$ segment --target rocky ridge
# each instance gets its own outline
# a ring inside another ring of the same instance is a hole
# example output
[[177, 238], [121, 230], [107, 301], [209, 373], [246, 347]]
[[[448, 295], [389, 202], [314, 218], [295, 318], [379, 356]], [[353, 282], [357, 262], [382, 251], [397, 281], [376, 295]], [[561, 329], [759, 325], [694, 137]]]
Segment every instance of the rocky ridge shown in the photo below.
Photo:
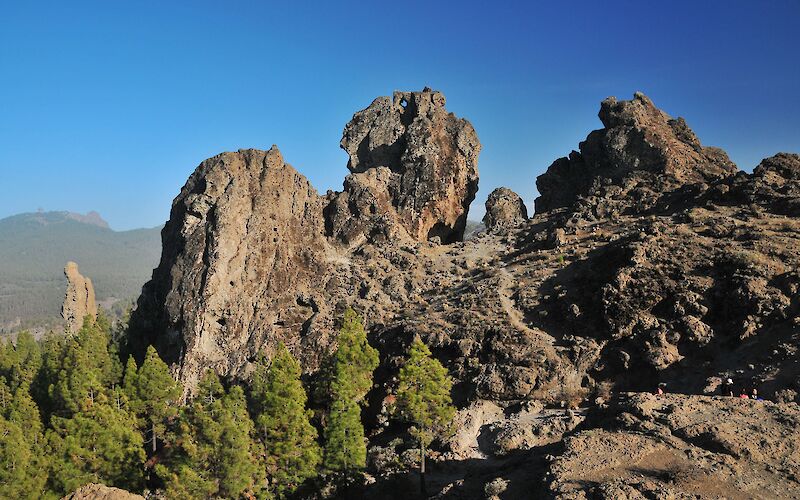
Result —
[[[671, 118], [640, 93], [630, 101], [604, 100], [599, 115], [604, 128], [590, 133], [577, 152], [555, 161], [537, 181], [536, 213], [529, 219], [517, 195], [503, 188], [487, 200], [487, 231], [458, 242], [477, 183], [477, 139], [470, 124], [445, 112], [442, 94], [427, 90], [378, 99], [345, 127], [341, 146], [351, 155], [343, 191], [322, 196], [273, 149], [224, 153], [201, 164], [176, 198], [165, 230], [163, 259], [142, 294], [132, 321], [132, 346], [155, 344], [190, 390], [204, 368], [212, 368], [226, 376], [246, 378], [255, 354], [285, 341], [310, 375], [335, 345], [336, 319], [347, 305], [365, 314], [371, 343], [381, 352], [381, 362], [366, 414], [371, 433], [373, 472], [388, 478], [384, 458], [404, 451], [386, 446], [393, 433], [384, 404], [408, 343], [418, 334], [456, 378], [455, 397], [465, 435], [441, 446], [439, 492], [444, 498], [477, 486], [464, 479], [463, 464], [478, 460], [479, 489], [489, 497], [512, 497], [532, 477], [551, 471], [546, 495], [579, 494], [571, 475], [569, 457], [591, 452], [569, 440], [590, 428], [608, 429], [603, 416], [631, 413], [613, 405], [594, 417], [581, 410], [566, 416], [552, 407], [580, 407], [613, 391], [651, 391], [660, 382], [673, 392], [717, 395], [723, 378], [734, 378], [737, 391], [757, 387], [762, 395], [786, 403], [797, 402], [800, 389], [798, 279], [800, 156], [783, 152], [765, 160], [750, 174], [738, 170], [721, 150], [703, 146], [683, 119]], [[685, 402], [698, 416], [731, 415], [732, 425], [750, 425], [736, 414], [694, 395]], [[559, 456], [564, 468], [551, 467], [546, 455]], [[625, 491], [648, 488], [617, 481]]]

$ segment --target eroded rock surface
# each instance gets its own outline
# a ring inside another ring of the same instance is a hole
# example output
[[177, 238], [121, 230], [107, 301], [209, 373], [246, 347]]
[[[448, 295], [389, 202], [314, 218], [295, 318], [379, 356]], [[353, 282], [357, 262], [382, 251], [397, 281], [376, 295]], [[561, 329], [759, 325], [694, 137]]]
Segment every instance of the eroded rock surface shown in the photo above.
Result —
[[552, 461], [548, 471], [549, 493], [558, 498], [572, 499], [665, 498], [796, 498], [800, 496], [800, 445], [797, 440], [797, 429], [800, 424], [800, 409], [796, 404], [782, 405], [764, 401], [673, 395], [658, 397], [646, 394], [623, 395], [607, 412], [600, 414], [594, 428], [578, 432], [566, 439], [563, 452]]
[[102, 484], [91, 483], [77, 489], [76, 491], [62, 498], [62, 500], [145, 500], [141, 495], [131, 493], [122, 489], [106, 486]]
[[520, 224], [528, 219], [527, 209], [521, 197], [508, 188], [502, 187], [491, 192], [485, 204], [486, 211], [483, 221], [488, 230], [511, 227]]
[[134, 321], [140, 335], [134, 339], [142, 345], [153, 342], [169, 362], [178, 364], [178, 376], [191, 387], [208, 368], [226, 375], [245, 376], [248, 364], [263, 348], [267, 353], [282, 341], [298, 352], [305, 351], [307, 368], [313, 369], [317, 353], [325, 351], [314, 321], [331, 319], [330, 311], [337, 304], [328, 299], [321, 281], [331, 265], [322, 216], [323, 200], [305, 178], [285, 162], [277, 147], [268, 151], [248, 150], [222, 154], [203, 162], [192, 175], [173, 203], [170, 219], [162, 232], [163, 248], [161, 263], [144, 289]]
[[97, 316], [97, 307], [95, 297], [95, 293], [91, 279], [80, 274], [78, 266], [75, 262], [68, 262], [65, 267], [64, 273], [67, 279], [67, 288], [61, 314], [66, 324], [66, 330], [74, 334], [82, 327], [85, 317], [88, 316], [95, 320]]
[[[382, 353], [368, 414], [374, 423], [387, 420], [381, 403], [388, 394], [408, 343], [418, 334], [457, 379], [456, 401], [463, 407], [482, 399], [505, 408], [533, 399], [573, 407], [605, 381], [625, 390], [651, 390], [660, 382], [684, 392], [719, 391], [714, 381], [731, 376], [742, 389], [756, 386], [767, 396], [798, 397], [799, 311], [800, 226], [793, 217], [798, 186], [798, 155], [780, 154], [766, 160], [751, 174], [739, 172], [720, 150], [702, 146], [682, 119], [672, 119], [639, 93], [630, 101], [605, 100], [600, 109], [604, 128], [590, 133], [576, 154], [556, 162], [541, 178], [537, 214], [526, 220], [517, 196], [499, 190], [490, 205], [492, 221], [515, 221], [502, 231], [482, 233], [468, 241], [440, 245], [426, 240], [438, 220], [456, 238], [458, 218], [466, 212], [432, 208], [451, 189], [461, 208], [473, 196], [477, 143], [471, 126], [444, 111], [442, 95], [428, 90], [378, 99], [346, 126], [342, 144], [351, 156], [345, 191], [321, 196], [273, 150], [229, 152], [203, 162], [176, 199], [164, 236], [164, 254], [132, 320], [139, 344], [155, 343], [189, 388], [207, 366], [227, 375], [246, 378], [252, 358], [283, 340], [313, 374], [322, 356], [335, 346], [335, 319], [348, 304], [365, 314], [371, 341]], [[418, 175], [456, 170], [458, 175]]]
[[639, 213], [652, 209], [661, 196], [690, 184], [707, 183], [735, 174], [738, 169], [721, 149], [704, 146], [682, 118], [673, 119], [658, 108], [643, 93], [636, 93], [632, 101], [619, 101], [612, 97], [602, 101], [599, 117], [605, 128], [592, 132], [579, 146], [579, 152], [573, 151], [569, 156], [556, 160], [536, 182], [540, 195], [535, 201], [536, 213], [543, 213], [554, 209], [572, 207], [576, 202], [592, 208], [587, 212], [598, 219], [606, 218], [621, 213]]
[[379, 97], [367, 108], [355, 114], [344, 130], [341, 146], [349, 155], [348, 169], [352, 172], [345, 181], [344, 192], [334, 196], [328, 209], [329, 224], [328, 233], [347, 243], [360, 242], [360, 237], [373, 242], [377, 238], [396, 240], [406, 236], [414, 241], [425, 241], [434, 237], [445, 243], [457, 241], [463, 237], [469, 205], [473, 200], [478, 187], [477, 161], [481, 146], [474, 128], [467, 120], [457, 118], [445, 109], [445, 96], [426, 87], [422, 92], [395, 92], [393, 97]]

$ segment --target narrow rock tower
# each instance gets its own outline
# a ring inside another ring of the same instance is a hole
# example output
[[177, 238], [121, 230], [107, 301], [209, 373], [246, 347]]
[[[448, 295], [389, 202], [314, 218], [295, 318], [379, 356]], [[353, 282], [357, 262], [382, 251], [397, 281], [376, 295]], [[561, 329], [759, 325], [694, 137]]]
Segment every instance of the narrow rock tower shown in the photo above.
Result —
[[65, 298], [62, 308], [62, 316], [66, 323], [66, 328], [68, 332], [75, 333], [82, 327], [84, 318], [88, 315], [96, 319], [97, 315], [97, 309], [93, 285], [90, 279], [80, 274], [78, 266], [75, 262], [68, 262], [63, 270], [68, 282]]

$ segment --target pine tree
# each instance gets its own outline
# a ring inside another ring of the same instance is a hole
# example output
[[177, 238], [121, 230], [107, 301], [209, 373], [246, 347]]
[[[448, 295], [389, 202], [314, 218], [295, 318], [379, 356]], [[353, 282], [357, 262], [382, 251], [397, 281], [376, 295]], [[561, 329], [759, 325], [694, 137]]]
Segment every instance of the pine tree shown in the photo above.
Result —
[[88, 315], [82, 327], [76, 335], [66, 341], [55, 381], [49, 389], [54, 412], [63, 417], [67, 417], [77, 411], [87, 400], [91, 403], [101, 394], [109, 390], [117, 384], [121, 375], [121, 363], [112, 356], [108, 349], [108, 324], [96, 323]]
[[220, 420], [222, 430], [220, 442], [218, 443], [220, 464], [219, 489], [221, 495], [232, 498], [240, 495], [242, 492], [255, 489], [263, 475], [252, 446], [254, 426], [247, 411], [247, 403], [243, 389], [238, 386], [233, 386], [223, 399]]
[[310, 422], [311, 412], [306, 409], [307, 396], [300, 379], [301, 371], [299, 363], [289, 352], [284, 345], [280, 343], [269, 367], [264, 359], [260, 361], [254, 376], [252, 395], [256, 412], [256, 431], [265, 449], [265, 464], [267, 475], [270, 480], [270, 492], [279, 497], [290, 493], [305, 480], [315, 475], [320, 459], [319, 447], [316, 442], [317, 432]]
[[212, 497], [237, 498], [246, 492], [256, 490], [260, 472], [251, 442], [252, 423], [246, 411], [246, 405], [242, 388], [234, 386], [227, 395], [215, 373], [209, 371], [202, 379], [196, 396], [191, 405], [182, 412], [175, 443], [163, 463], [156, 466], [156, 472], [166, 485], [166, 493], [168, 498], [201, 498]]
[[26, 439], [23, 429], [24, 426], [0, 416], [0, 498], [17, 499], [39, 499], [45, 497], [46, 466], [41, 461]]
[[37, 499], [46, 497], [45, 487], [49, 467], [42, 430], [42, 425], [37, 407], [30, 395], [26, 384], [18, 387], [12, 396], [2, 377], [0, 379], [0, 392], [5, 403], [0, 408], [0, 498], [24, 498]]
[[67, 343], [67, 337], [49, 332], [41, 342], [41, 365], [35, 377], [31, 387], [31, 393], [39, 408], [44, 422], [48, 423], [51, 415], [55, 409], [55, 404], [52, 397], [62, 366]]
[[440, 362], [432, 357], [430, 349], [416, 336], [409, 350], [409, 357], [400, 371], [397, 395], [397, 403], [401, 418], [412, 423], [411, 434], [418, 441], [420, 448], [420, 476], [422, 493], [425, 494], [425, 460], [428, 447], [432, 441], [448, 432], [455, 413], [451, 397], [452, 381], [447, 372]]
[[5, 377], [10, 388], [14, 390], [22, 384], [30, 385], [40, 368], [42, 361], [41, 349], [29, 331], [24, 331], [19, 333], [15, 343], [8, 341], [0, 346], [0, 375]]
[[124, 369], [122, 383], [122, 389], [129, 400], [134, 399], [138, 396], [138, 387], [137, 376], [138, 368], [135, 360], [133, 356], [129, 356]]
[[43, 444], [43, 427], [39, 411], [35, 402], [31, 397], [27, 384], [17, 388], [14, 394], [11, 404], [5, 417], [10, 421], [14, 422], [21, 426], [26, 439], [29, 444], [34, 447], [41, 447]]
[[131, 490], [141, 489], [143, 482], [143, 468], [145, 456], [142, 437], [136, 430], [134, 417], [124, 409], [119, 409], [101, 393], [93, 400], [85, 400], [71, 418], [52, 417], [52, 430], [48, 432], [49, 445], [53, 455], [53, 471], [51, 480], [56, 489], [62, 493], [67, 493], [88, 482], [103, 482], [107, 484]]
[[168, 366], [159, 357], [154, 347], [150, 346], [147, 350], [145, 360], [137, 372], [133, 358], [129, 358], [125, 371], [124, 390], [128, 397], [131, 409], [141, 423], [140, 429], [149, 436], [150, 452], [154, 455], [157, 450], [157, 444], [159, 440], [163, 441], [169, 422], [177, 416], [178, 403], [182, 392], [180, 384], [175, 381], [170, 374]]
[[329, 387], [330, 405], [327, 423], [325, 430], [324, 468], [331, 471], [345, 471], [364, 468], [366, 461], [366, 444], [363, 425], [361, 421], [361, 405], [372, 384], [372, 374], [378, 364], [378, 352], [369, 345], [361, 317], [349, 307], [345, 312], [338, 338], [338, 347], [333, 357]]

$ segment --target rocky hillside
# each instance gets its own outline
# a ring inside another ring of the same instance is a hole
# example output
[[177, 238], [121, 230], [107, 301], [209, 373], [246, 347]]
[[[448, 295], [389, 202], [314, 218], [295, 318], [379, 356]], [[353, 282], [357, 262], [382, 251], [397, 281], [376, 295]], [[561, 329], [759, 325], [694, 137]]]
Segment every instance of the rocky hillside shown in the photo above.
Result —
[[[374, 452], [391, 437], [391, 427], [384, 429], [383, 401], [390, 393], [403, 351], [418, 334], [455, 376], [461, 426], [473, 433], [443, 447], [454, 461], [484, 460], [493, 454], [506, 457], [490, 466], [551, 474], [547, 491], [572, 495], [647, 494], [651, 485], [639, 481], [635, 467], [659, 471], [654, 484], [671, 481], [668, 471], [645, 465], [656, 458], [678, 471], [697, 469], [697, 483], [676, 482], [675, 491], [687, 493], [716, 484], [719, 474], [736, 475], [724, 462], [742, 455], [788, 480], [796, 481], [797, 451], [788, 444], [765, 445], [760, 458], [728, 448], [726, 430], [686, 429], [692, 419], [732, 416], [734, 401], [708, 403], [702, 398], [677, 399], [670, 405], [636, 402], [633, 409], [612, 409], [593, 419], [547, 420], [546, 430], [531, 434], [547, 415], [530, 408], [542, 404], [582, 404], [610, 391], [651, 391], [660, 383], [675, 393], [719, 394], [722, 379], [733, 377], [737, 390], [757, 387], [762, 395], [783, 402], [797, 401], [800, 387], [798, 294], [800, 155], [781, 153], [765, 160], [750, 174], [740, 171], [720, 149], [704, 146], [682, 118], [673, 119], [638, 92], [631, 101], [604, 100], [599, 115], [602, 125], [566, 157], [556, 160], [537, 181], [536, 213], [530, 218], [517, 195], [503, 187], [487, 199], [486, 231], [462, 241], [468, 208], [477, 190], [479, 141], [470, 123], [447, 112], [443, 94], [428, 89], [379, 98], [346, 125], [341, 145], [351, 155], [343, 191], [320, 195], [301, 174], [287, 164], [277, 148], [224, 153], [201, 163], [175, 200], [163, 237], [162, 260], [144, 289], [132, 322], [131, 344], [139, 354], [152, 342], [191, 392], [206, 367], [230, 377], [247, 378], [254, 356], [284, 341], [311, 375], [335, 344], [335, 321], [347, 305], [365, 314], [372, 344], [380, 350], [381, 362], [368, 411]], [[610, 464], [604, 475], [588, 477], [579, 466], [581, 452], [602, 445], [611, 451], [633, 446], [642, 457]], [[786, 436], [797, 409], [766, 405], [757, 408]], [[721, 494], [743, 487], [738, 478], [718, 487]], [[543, 449], [561, 454], [552, 464], [544, 463]], [[747, 480], [766, 485], [771, 476], [755, 474]], [[457, 482], [442, 482], [441, 492], [460, 490]], [[508, 486], [498, 472], [498, 496]], [[750, 417], [737, 418], [736, 426], [750, 426]]]
[[0, 220], [0, 334], [28, 327], [53, 327], [61, 324], [60, 311], [67, 283], [64, 277], [64, 266], [69, 261], [77, 262], [85, 274], [93, 278], [99, 302], [108, 306], [117, 301], [133, 301], [150, 275], [153, 266], [157, 263], [160, 250], [159, 228], [118, 232], [111, 230], [103, 219], [95, 212], [84, 215], [67, 212], [43, 212], [17, 215]]
[[599, 114], [604, 127], [589, 134], [578, 150], [555, 162], [537, 181], [536, 215], [529, 219], [519, 198], [507, 189], [497, 190], [487, 200], [486, 234], [462, 243], [467, 208], [476, 191], [478, 139], [469, 123], [446, 112], [442, 94], [427, 90], [378, 99], [346, 125], [341, 145], [351, 156], [343, 191], [322, 196], [284, 160], [277, 148], [224, 153], [201, 164], [176, 199], [164, 235], [162, 261], [144, 290], [134, 322], [140, 344], [155, 343], [191, 387], [203, 367], [212, 366], [225, 375], [246, 377], [250, 359], [260, 350], [284, 340], [311, 372], [332, 344], [336, 315], [347, 304], [365, 312], [375, 344], [380, 346], [389, 371], [393, 358], [413, 335], [422, 335], [462, 384], [459, 393], [465, 401], [480, 398], [506, 402], [541, 397], [570, 378], [589, 390], [599, 381], [611, 380], [621, 389], [650, 389], [662, 381], [675, 390], [713, 392], [720, 377], [733, 376], [760, 384], [768, 391], [793, 390], [797, 368], [794, 361], [798, 246], [796, 195], [800, 176], [800, 156], [782, 153], [764, 161], [751, 175], [738, 170], [721, 149], [704, 147], [682, 119], [673, 119], [640, 93], [630, 101], [605, 100]]

